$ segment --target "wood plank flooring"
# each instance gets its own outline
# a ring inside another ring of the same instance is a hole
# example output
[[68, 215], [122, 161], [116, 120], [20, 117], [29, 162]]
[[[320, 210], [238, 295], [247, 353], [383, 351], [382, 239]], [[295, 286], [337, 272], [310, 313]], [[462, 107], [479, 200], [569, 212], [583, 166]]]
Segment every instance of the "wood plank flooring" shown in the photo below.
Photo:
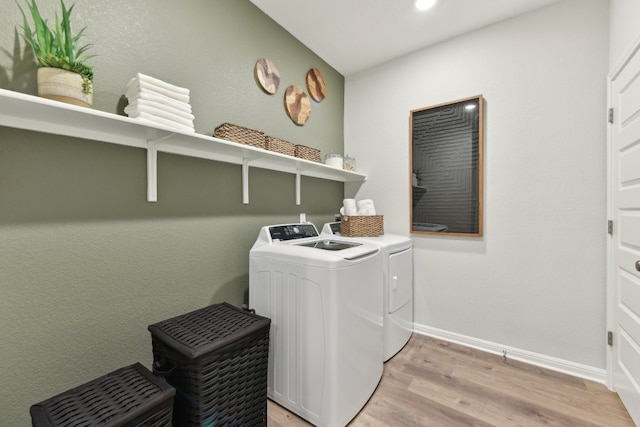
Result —
[[[425, 336], [414, 334], [403, 350], [385, 364], [382, 380], [368, 403], [350, 423], [349, 427], [422, 426], [447, 427], [451, 426], [498, 427], [520, 426], [605, 427], [631, 427], [635, 425], [616, 394], [608, 390], [604, 385], [509, 359]], [[268, 405], [268, 427], [295, 427], [312, 425], [269, 400]]]

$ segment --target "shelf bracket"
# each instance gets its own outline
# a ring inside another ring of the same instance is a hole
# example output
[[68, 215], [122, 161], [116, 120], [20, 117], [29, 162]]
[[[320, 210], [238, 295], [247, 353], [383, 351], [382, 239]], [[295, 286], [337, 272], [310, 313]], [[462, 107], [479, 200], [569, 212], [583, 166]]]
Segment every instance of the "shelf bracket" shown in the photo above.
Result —
[[296, 171], [295, 182], [295, 203], [297, 207], [301, 204], [301, 169], [297, 169]]
[[147, 144], [147, 202], [157, 202], [157, 143], [153, 141], [148, 141]]
[[243, 157], [242, 166], [242, 204], [249, 204], [249, 160]]
[[172, 133], [162, 137], [150, 140], [147, 140], [147, 202], [157, 202], [157, 147], [159, 143], [175, 135]]

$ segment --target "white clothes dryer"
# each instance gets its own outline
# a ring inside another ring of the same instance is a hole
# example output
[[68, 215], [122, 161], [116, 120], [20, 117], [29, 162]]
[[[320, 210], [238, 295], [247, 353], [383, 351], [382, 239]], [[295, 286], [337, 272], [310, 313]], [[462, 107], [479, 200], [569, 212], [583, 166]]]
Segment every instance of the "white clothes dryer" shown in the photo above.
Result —
[[406, 345], [413, 331], [413, 251], [411, 238], [405, 236], [390, 234], [372, 237], [346, 237], [340, 235], [340, 221], [324, 224], [321, 235], [344, 239], [370, 243], [376, 245], [381, 248], [382, 255], [380, 259], [381, 266], [377, 268], [383, 278], [383, 304], [384, 309], [383, 318], [383, 353], [385, 362], [394, 356]]
[[344, 426], [359, 412], [373, 393], [382, 376], [383, 341], [382, 280], [376, 267], [380, 264], [380, 250], [378, 246], [367, 243], [320, 235], [312, 223], [267, 226], [262, 228], [250, 254], [249, 306], [258, 314], [270, 318], [271, 322], [267, 394], [269, 398], [317, 426]]

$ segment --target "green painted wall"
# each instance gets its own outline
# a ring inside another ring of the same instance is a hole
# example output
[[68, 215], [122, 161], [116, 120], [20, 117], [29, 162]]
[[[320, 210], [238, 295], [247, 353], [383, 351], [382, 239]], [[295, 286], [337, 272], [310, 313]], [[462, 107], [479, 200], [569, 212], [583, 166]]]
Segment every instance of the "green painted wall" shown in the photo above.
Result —
[[[248, 297], [248, 253], [261, 225], [294, 221], [302, 211], [317, 225], [331, 220], [343, 197], [342, 183], [302, 177], [302, 206], [295, 206], [294, 176], [273, 171], [250, 169], [250, 205], [241, 204], [240, 166], [165, 154], [159, 154], [158, 203], [146, 203], [146, 152], [134, 148], [0, 127], [0, 378], [4, 379], [0, 399], [0, 426], [29, 426], [28, 408], [32, 404], [118, 368], [139, 361], [150, 367], [152, 356], [147, 325], [216, 302], [227, 301], [240, 306]], [[105, 2], [77, 0], [73, 23], [76, 29], [88, 25], [86, 41], [93, 44], [95, 79], [95, 109], [114, 113], [121, 112], [126, 102], [122, 97], [127, 81], [139, 71], [190, 89], [197, 132], [210, 134], [219, 123], [230, 122], [262, 130], [268, 134], [328, 151], [343, 151], [343, 77], [246, 0], [137, 0], [112, 0]], [[17, 35], [22, 21], [14, 1], [0, 4], [0, 88], [35, 94], [35, 67], [31, 54]], [[329, 96], [320, 104], [314, 104], [309, 122], [304, 127], [294, 125], [284, 111], [283, 100], [285, 86], [296, 83], [304, 86], [306, 71], [314, 66], [325, 76]], [[254, 62], [263, 56], [272, 59], [280, 69], [283, 81], [277, 95], [269, 96], [259, 89], [253, 75]], [[52, 17], [59, 6], [57, 0], [39, 0], [44, 14]]]

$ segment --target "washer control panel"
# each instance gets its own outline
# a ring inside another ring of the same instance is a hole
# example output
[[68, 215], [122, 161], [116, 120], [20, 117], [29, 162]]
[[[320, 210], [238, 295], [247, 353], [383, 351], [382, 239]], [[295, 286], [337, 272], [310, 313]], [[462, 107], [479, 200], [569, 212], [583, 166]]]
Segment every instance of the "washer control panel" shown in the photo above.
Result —
[[341, 226], [341, 222], [331, 222], [333, 223], [328, 223], [330, 229], [333, 235], [340, 235]]
[[284, 241], [318, 236], [319, 234], [314, 225], [310, 223], [306, 223], [304, 224], [298, 224], [280, 225], [269, 227], [270, 236], [272, 241]]

